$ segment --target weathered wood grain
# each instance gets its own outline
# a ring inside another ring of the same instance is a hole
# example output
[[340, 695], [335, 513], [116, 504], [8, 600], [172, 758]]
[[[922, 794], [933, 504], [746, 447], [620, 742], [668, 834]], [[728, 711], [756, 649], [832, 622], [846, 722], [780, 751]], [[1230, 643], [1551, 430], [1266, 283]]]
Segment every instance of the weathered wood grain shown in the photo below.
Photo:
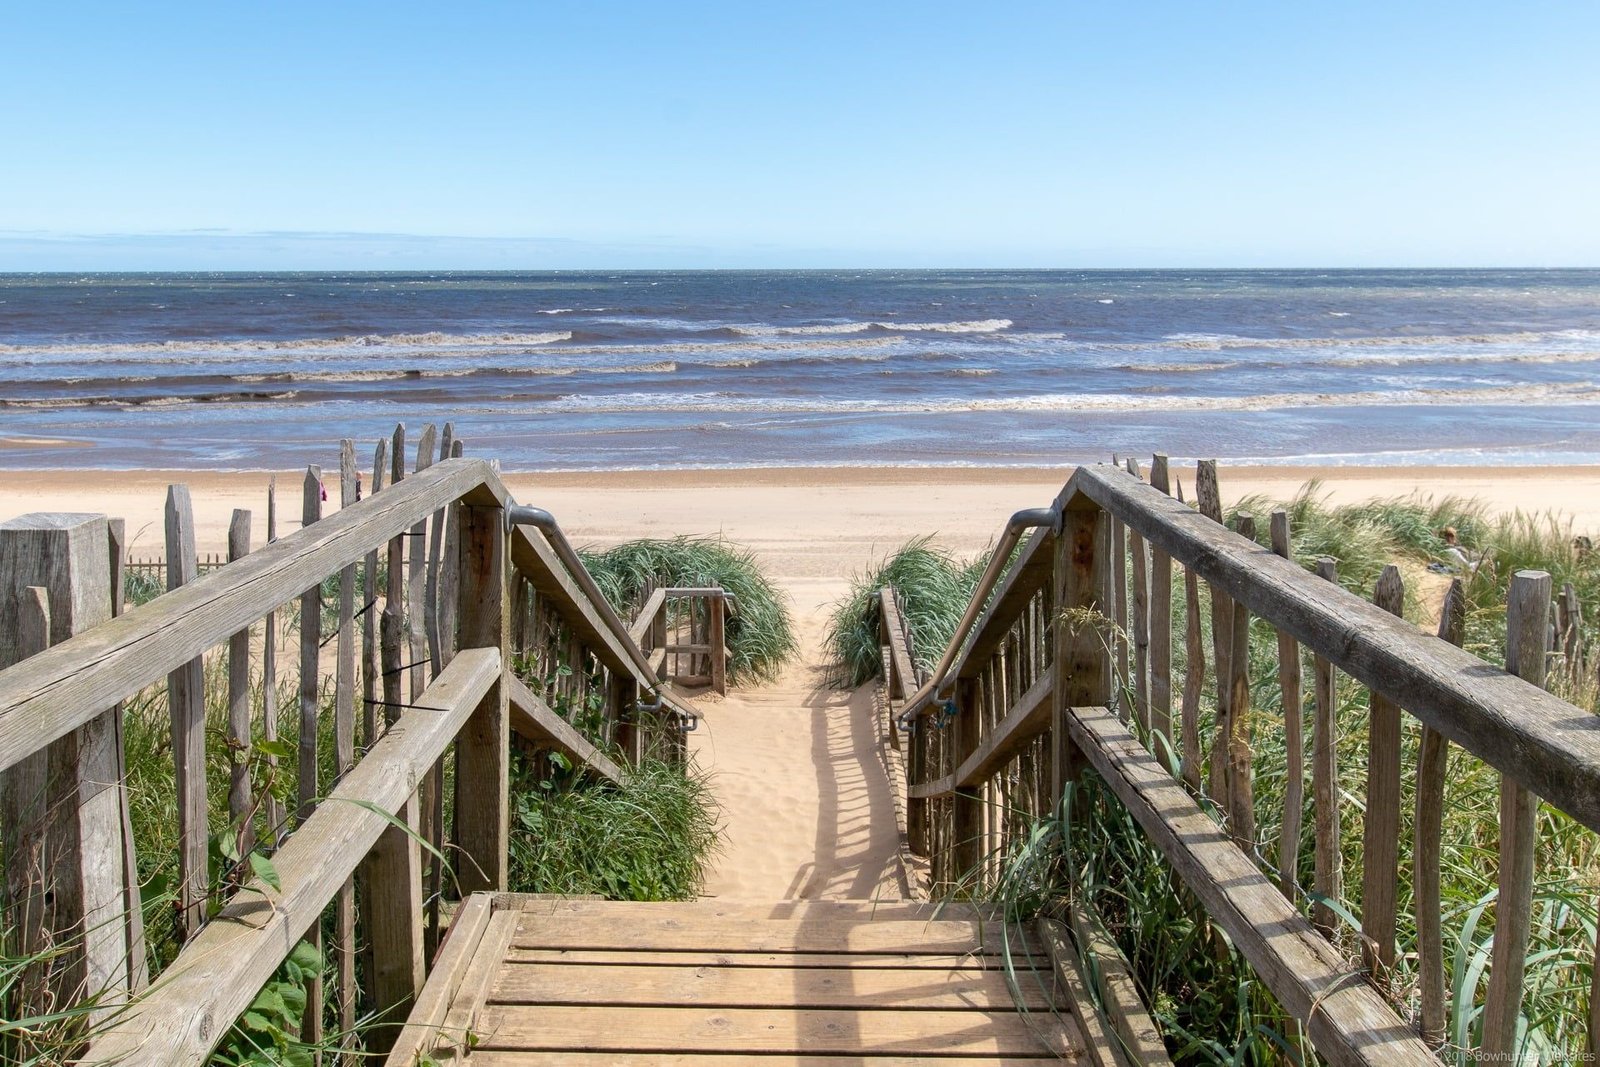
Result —
[[1331, 1065], [1436, 1065], [1436, 1059], [1370, 984], [1353, 971], [1256, 867], [1106, 709], [1073, 707], [1066, 715], [1070, 735], [1217, 923], [1227, 934], [1285, 1008], [1306, 1024], [1318, 1053]]
[[[208, 849], [209, 831], [207, 804], [203, 661], [201, 648], [194, 656], [173, 669], [168, 676], [168, 693], [176, 780], [179, 835], [179, 894], [180, 928], [185, 938], [193, 937], [205, 920], [205, 904], [209, 889]], [[192, 505], [187, 485], [169, 485], [165, 514], [168, 595], [151, 603], [172, 598], [174, 592], [195, 582], [197, 574]], [[121, 692], [114, 699], [130, 696], [132, 692]]]
[[160, 979], [92, 1042], [82, 1061], [86, 1064], [158, 1063], [172, 1067], [204, 1063], [212, 1049], [322, 912], [359, 861], [393, 824], [386, 813], [398, 812], [414, 793], [423, 774], [438, 758], [500, 676], [503, 667], [496, 649], [464, 650], [424, 693], [419, 708], [408, 710], [273, 857], [282, 890], [274, 890], [257, 879], [244, 887], [163, 973]]
[[441, 466], [314, 526], [282, 538], [232, 567], [225, 567], [0, 672], [0, 770], [95, 716], [102, 709], [156, 681], [304, 589], [363, 556], [371, 545], [381, 543], [444, 501], [468, 496], [479, 501], [506, 498], [487, 462], [464, 460]]
[[[1416, 780], [1413, 865], [1413, 899], [1417, 936], [1418, 980], [1420, 992], [1419, 1031], [1430, 1047], [1440, 1048], [1446, 1035], [1446, 978], [1443, 953], [1441, 874], [1442, 815], [1444, 806], [1449, 743], [1436, 730], [1422, 726]], [[1465, 592], [1460, 578], [1452, 579], [1441, 606], [1438, 638], [1458, 647], [1462, 644], [1465, 616]]]
[[1600, 830], [1600, 719], [1466, 652], [1449, 647], [1394, 616], [1326, 582], [1317, 581], [1295, 565], [1218, 528], [1159, 493], [1096, 467], [1079, 467], [1068, 486], [1069, 494], [1081, 494], [1113, 511], [1231, 597], [1244, 600], [1254, 616], [1267, 619], [1365, 685], [1386, 693], [1415, 717], [1594, 830]]
[[[1150, 727], [1153, 733], [1164, 739], [1168, 749], [1175, 749], [1172, 719], [1172, 561], [1168, 554], [1151, 545], [1150, 556], [1150, 596], [1149, 613]], [[1158, 453], [1153, 458], [1150, 475], [1150, 484], [1157, 492], [1168, 493], [1169, 487], [1168, 456]]]
[[[1312, 767], [1314, 818], [1314, 858], [1313, 887], [1317, 895], [1326, 900], [1341, 900], [1343, 896], [1343, 879], [1339, 799], [1337, 706], [1334, 667], [1331, 659], [1318, 651], [1313, 660], [1314, 692], [1314, 713]], [[1319, 902], [1313, 905], [1312, 922], [1325, 937], [1332, 939], [1336, 935], [1337, 919], [1330, 905]], [[1317, 578], [1337, 585], [1337, 566], [1331, 557], [1321, 557], [1316, 568]]]
[[[1505, 776], [1501, 783], [1498, 895], [1489, 982], [1485, 1000], [1481, 1057], [1491, 1060], [1507, 1060], [1515, 1047], [1531, 926], [1539, 798], [1534, 791]], [[1544, 685], [1546, 677], [1546, 627], [1551, 605], [1552, 581], [1547, 572], [1524, 570], [1513, 575], [1507, 605], [1506, 669], [1535, 687]]]
[[500, 506], [462, 506], [457, 563], [459, 570], [459, 641], [462, 652], [474, 648], [495, 649], [506, 669], [485, 695], [461, 732], [457, 743], [455, 785], [455, 842], [457, 846], [457, 881], [463, 893], [506, 889], [507, 867], [509, 760], [509, 639], [507, 586], [509, 573], [505, 511]]
[[[1131, 580], [1130, 614], [1134, 719], [1147, 734], [1151, 728], [1150, 707], [1149, 559], [1144, 539], [1131, 527], [1126, 534]], [[1138, 462], [1130, 456], [1126, 461], [1127, 472], [1135, 478], [1141, 478]]]
[[[1395, 962], [1400, 833], [1401, 778], [1401, 707], [1376, 689], [1370, 695], [1365, 808], [1363, 832], [1361, 917], [1363, 957], [1370, 973], [1384, 981]], [[1404, 586], [1398, 569], [1391, 564], [1382, 571], [1374, 593], [1374, 605], [1397, 617], [1403, 616]]]
[[[1284, 805], [1278, 848], [1279, 885], [1286, 898], [1296, 900], [1298, 884], [1297, 869], [1301, 843], [1305, 784], [1304, 761], [1302, 667], [1298, 642], [1289, 634], [1277, 630], [1278, 675], [1286, 755]], [[1282, 509], [1273, 511], [1269, 522], [1272, 551], [1281, 558], [1292, 559], [1290, 522], [1288, 513]]]
[[[1231, 644], [1228, 659], [1228, 712], [1222, 733], [1226, 740], [1227, 770], [1225, 778], [1228, 801], [1228, 822], [1234, 838], [1246, 852], [1253, 853], [1256, 845], [1251, 737], [1251, 698], [1249, 680], [1249, 639], [1250, 619], [1248, 606], [1233, 600], [1230, 628]], [[1236, 532], [1248, 541], [1255, 537], [1254, 520], [1249, 514], [1241, 514], [1236, 521]]]
[[[229, 639], [228, 656], [228, 733], [230, 766], [229, 823], [237, 828], [237, 842], [240, 855], [246, 855], [254, 849], [253, 805], [250, 760], [253, 734], [252, 729], [250, 671], [250, 630], [246, 628], [234, 633]], [[251, 511], [243, 509], [234, 509], [228, 533], [228, 557], [231, 564], [249, 555], [251, 545]]]

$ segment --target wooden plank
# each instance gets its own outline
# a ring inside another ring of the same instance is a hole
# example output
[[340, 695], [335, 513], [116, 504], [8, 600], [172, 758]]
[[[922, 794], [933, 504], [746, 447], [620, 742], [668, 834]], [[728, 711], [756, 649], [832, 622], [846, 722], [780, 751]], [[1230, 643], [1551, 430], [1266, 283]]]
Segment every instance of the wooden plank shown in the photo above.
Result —
[[[58, 915], [55, 887], [55, 861], [76, 842], [52, 840], [53, 823], [48, 754], [43, 750], [0, 776], [0, 837], [3, 841], [5, 887], [3, 925], [7, 949], [16, 962], [9, 965], [5, 1007], [19, 1018], [48, 1016], [61, 997], [71, 998], [82, 981], [78, 961], [68, 957], [58, 968], [49, 957], [58, 931], [72, 927], [77, 917]], [[21, 660], [50, 647], [51, 616], [48, 589], [42, 586], [5, 589], [8, 616], [15, 620], [0, 655]], [[44, 1051], [31, 1043], [27, 1034], [18, 1034], [4, 1051], [28, 1063]], [[12, 586], [14, 570], [8, 565], [0, 575]]]
[[975, 622], [966, 646], [946, 677], [967, 678], [975, 675], [993, 654], [1034, 595], [1049, 582], [1053, 569], [1056, 532], [1048, 527], [1038, 527], [1023, 543], [1015, 559], [991, 593], [988, 604]]
[[[1149, 616], [1150, 724], [1152, 732], [1164, 739], [1169, 750], [1176, 748], [1172, 728], [1172, 560], [1168, 554], [1151, 545], [1150, 556], [1150, 597]], [[1168, 456], [1158, 453], [1152, 460], [1150, 479], [1151, 487], [1164, 494], [1169, 491]]]
[[423, 695], [422, 707], [408, 711], [273, 857], [282, 889], [278, 891], [255, 879], [241, 889], [167, 969], [156, 984], [92, 1042], [82, 1061], [87, 1064], [136, 1063], [201, 1064], [279, 966], [286, 953], [310, 928], [354, 868], [392, 824], [384, 813], [398, 811], [500, 676], [503, 666], [495, 649], [471, 649], [459, 654]]
[[1006, 938], [1013, 944], [1029, 945], [1028, 935], [977, 920], [891, 920], [862, 922], [847, 920], [772, 921], [755, 924], [747, 921], [710, 919], [703, 921], [669, 917], [643, 917], [626, 925], [608, 917], [563, 917], [558, 920], [523, 914], [515, 943], [519, 949], [604, 949], [675, 950], [703, 952], [759, 952], [953, 954], [992, 943], [997, 951]]
[[1461, 650], [1456, 650], [1375, 606], [1306, 574], [1302, 569], [1213, 526], [1161, 494], [1090, 467], [1080, 467], [1066, 488], [1069, 496], [1081, 494], [1115, 512], [1232, 597], [1244, 600], [1253, 615], [1267, 619], [1368, 687], [1384, 692], [1417, 718], [1592, 829], [1600, 830], [1600, 721], [1564, 701]]
[[[407, 553], [407, 624], [410, 697], [413, 701], [426, 685], [429, 663], [429, 655], [426, 630], [427, 548], [428, 516], [423, 514], [414, 524], [409, 534]], [[436, 427], [431, 423], [425, 425], [417, 440], [414, 473], [419, 475], [435, 463]], [[430, 819], [431, 803], [429, 798], [424, 801], [424, 820]]]
[[[1401, 792], [1401, 707], [1376, 690], [1371, 692], [1367, 753], [1367, 774], [1363, 834], [1361, 911], [1364, 959], [1369, 971], [1382, 981], [1395, 964]], [[1385, 566], [1375, 588], [1374, 603], [1399, 618], [1403, 612], [1404, 586], [1397, 567]]]
[[460, 507], [457, 551], [459, 644], [462, 651], [475, 648], [494, 648], [505, 668], [462, 731], [457, 743], [454, 806], [457, 880], [461, 893], [506, 889], [508, 873], [509, 791], [509, 657], [507, 531], [503, 507], [477, 505]]
[[283, 538], [235, 565], [218, 570], [0, 672], [0, 770], [88, 720], [104, 708], [154, 682], [266, 614], [287, 599], [365, 555], [366, 551], [409, 526], [416, 514], [430, 512], [442, 498], [504, 499], [504, 490], [486, 461], [463, 459], [443, 465], [316, 525]]
[[1049, 952], [1056, 973], [1058, 985], [1084, 1042], [1087, 1060], [1096, 1067], [1136, 1067], [1120, 1046], [1119, 1037], [1111, 1032], [1097, 1003], [1097, 995], [1091, 991], [1090, 980], [1076, 957], [1076, 951], [1068, 938], [1066, 923], [1041, 917], [1038, 921], [1039, 936]]
[[[1207, 794], [1221, 811], [1229, 811], [1227, 742], [1229, 735], [1229, 701], [1232, 695], [1233, 607], [1231, 599], [1212, 582], [1210, 587], [1216, 716], [1206, 784]], [[1199, 514], [1221, 528], [1223, 519], [1216, 460], [1202, 460], [1197, 465], [1195, 484]]]
[[481, 1050], [699, 1052], [715, 1049], [749, 1053], [874, 1055], [901, 1051], [933, 1056], [956, 1054], [1000, 1056], [1038, 1055], [1049, 1051], [1069, 1056], [1082, 1049], [1071, 1027], [1053, 1015], [966, 1011], [864, 1012], [832, 1010], [657, 1008], [606, 1008], [602, 1027], [596, 1012], [580, 1007], [529, 1007], [489, 1005], [479, 1019]]
[[[1313, 659], [1314, 689], [1313, 760], [1314, 844], [1314, 891], [1327, 902], [1343, 900], [1343, 862], [1341, 845], [1337, 710], [1334, 667], [1330, 659], [1319, 652]], [[1332, 939], [1336, 933], [1338, 920], [1329, 904], [1318, 902], [1313, 905], [1312, 922], [1325, 937]], [[1336, 561], [1322, 556], [1315, 569], [1318, 578], [1337, 585]]]
[[1110, 516], [1086, 499], [1070, 500], [1063, 491], [1063, 528], [1056, 541], [1052, 585], [1055, 604], [1052, 703], [1052, 810], [1061, 811], [1067, 782], [1077, 778], [1083, 766], [1081, 756], [1069, 743], [1062, 725], [1066, 709], [1075, 704], [1109, 706], [1112, 700], [1113, 666], [1108, 635], [1103, 632], [1111, 589]]
[[[279, 737], [279, 714], [276, 664], [279, 639], [276, 611], [268, 610], [263, 619], [264, 638], [262, 652], [262, 735], [265, 742], [276, 742]], [[283, 804], [276, 794], [269, 791], [265, 798], [264, 808], [269, 842], [274, 846], [287, 828], [287, 815]], [[269, 481], [267, 496], [267, 515], [266, 542], [269, 547], [277, 541], [276, 503], [276, 480], [274, 475]], [[270, 754], [266, 760], [269, 775], [275, 775], [278, 767], [278, 757]]]
[[[1286, 756], [1284, 813], [1281, 824], [1278, 860], [1279, 885], [1286, 898], [1296, 901], [1298, 884], [1297, 868], [1301, 842], [1304, 804], [1304, 746], [1302, 712], [1302, 675], [1299, 645], [1290, 634], [1277, 631], [1278, 674]], [[1292, 559], [1290, 522], [1287, 511], [1279, 509], [1272, 512], [1270, 531], [1273, 552], [1281, 558]]]
[[[1228, 658], [1228, 711], [1223, 732], [1226, 739], [1228, 815], [1229, 826], [1235, 838], [1247, 852], [1254, 852], [1256, 845], [1251, 738], [1251, 702], [1249, 668], [1249, 613], [1247, 605], [1232, 601], [1231, 646]], [[1243, 514], [1236, 519], [1236, 530], [1246, 540], [1254, 540], [1254, 522], [1251, 516]]]
[[[1502, 777], [1501, 786], [1498, 894], [1489, 984], [1485, 1000], [1481, 1060], [1509, 1060], [1516, 1043], [1532, 914], [1535, 859], [1538, 843], [1537, 820], [1539, 797], [1513, 779]], [[1512, 577], [1507, 607], [1506, 669], [1535, 687], [1545, 683], [1547, 665], [1545, 632], [1550, 611], [1552, 578], [1544, 571], [1522, 570]]]
[[[115, 780], [117, 784], [123, 849], [123, 892], [121, 905], [125, 918], [127, 964], [130, 990], [135, 993], [141, 992], [149, 985], [148, 956], [143, 919], [142, 892], [130, 811], [123, 723], [124, 707], [119, 702], [112, 709], [115, 732]], [[110, 570], [111, 616], [119, 616], [125, 611], [125, 581], [127, 557], [126, 523], [122, 518], [110, 518], [107, 524]]]
[[[787, 899], [761, 902], [707, 898], [689, 902], [617, 901], [559, 896], [542, 896], [534, 899], [520, 898], [514, 906], [529, 914], [554, 918], [579, 917], [610, 917], [622, 922], [645, 918], [713, 918], [751, 921], [845, 919], [857, 921], [891, 920], [896, 921], [953, 919], [998, 921], [1000, 906], [940, 901]], [[517, 894], [496, 894], [496, 902], [505, 902]]]
[[[321, 708], [320, 689], [321, 603], [320, 579], [305, 588], [300, 597], [299, 622], [300, 642], [297, 801], [297, 819], [303, 820], [309, 816], [319, 795], [318, 770], [318, 722]], [[302, 481], [302, 531], [309, 528], [321, 518], [321, 469], [309, 465]]]
[[[406, 546], [410, 531], [408, 522], [406, 529], [396, 533], [389, 539], [387, 549], [387, 584], [384, 609], [380, 622], [380, 645], [386, 722], [392, 723], [400, 716], [404, 702], [405, 660], [403, 651], [406, 602], [405, 574]], [[406, 432], [403, 424], [397, 424], [393, 432], [390, 453], [391, 484], [398, 488], [406, 477]]]
[[1216, 922], [1224, 930], [1283, 1006], [1307, 1025], [1317, 1052], [1333, 1065], [1437, 1064], [1432, 1054], [1370, 984], [1347, 967], [1337, 951], [1323, 939], [1246, 856], [1139, 744], [1113, 714], [1102, 708], [1072, 708], [1066, 718], [1073, 739]]
[[[1150, 728], [1149, 647], [1149, 562], [1144, 539], [1130, 527], [1126, 537], [1131, 569], [1132, 585], [1130, 611], [1133, 667], [1134, 717], [1147, 734]], [[1127, 472], [1135, 478], [1141, 477], [1137, 460], [1129, 456], [1126, 461]]]
[[596, 748], [574, 727], [563, 719], [535, 694], [514, 674], [508, 674], [506, 679], [509, 695], [510, 730], [520, 736], [563, 752], [613, 784], [622, 780], [623, 773], [610, 758]]
[[[378, 703], [383, 668], [379, 657], [379, 639], [380, 627], [377, 610], [379, 591], [377, 583], [379, 553], [375, 545], [365, 556], [363, 577], [362, 638], [362, 746], [369, 747], [378, 737]], [[370, 492], [375, 495], [384, 488], [387, 463], [387, 440], [380, 438], [375, 447]]]
[[[129, 987], [142, 979], [142, 955], [130, 965], [130, 951], [143, 949], [136, 895], [130, 903], [129, 866], [134, 861], [121, 776], [121, 708], [107, 702], [79, 729], [46, 745], [13, 772], [0, 776], [5, 797], [0, 831], [7, 878], [0, 892], [32, 947], [56, 949], [28, 968], [26, 1000], [45, 1014], [79, 999], [84, 988], [108, 991], [88, 1015], [96, 1023], [116, 1009]], [[0, 524], [0, 664], [26, 663], [50, 645], [105, 622], [115, 611], [113, 545], [120, 542], [115, 523], [98, 514], [30, 513]]]
[[398, 825], [390, 825], [381, 833], [365, 865], [365, 883], [370, 889], [371, 907], [364, 915], [372, 960], [368, 994], [384, 1023], [366, 1032], [366, 1050], [379, 1055], [389, 1050], [423, 985], [425, 976], [419, 797], [414, 793], [404, 801], [397, 815]]
[[[693, 966], [658, 966], [599, 965], [555, 967], [516, 963], [506, 965], [497, 975], [489, 998], [495, 1003], [535, 1005], [833, 1008], [1010, 1011], [1016, 1007], [1004, 972], [978, 969], [937, 972], [917, 968], [856, 971], [847, 967], [791, 971], [768, 968], [704, 968]], [[1049, 1010], [1053, 1000], [1049, 988], [1024, 981], [1019, 983], [1017, 993], [1029, 1010]]]
[[503, 965], [504, 957], [516, 928], [516, 914], [511, 912], [492, 911], [479, 944], [462, 977], [439, 1033], [435, 1054], [442, 1067], [464, 1062], [469, 1049], [476, 1047], [480, 1039], [480, 1020], [495, 976]]
[[[341, 778], [355, 763], [355, 693], [357, 677], [355, 617], [357, 566], [352, 563], [340, 570], [339, 595], [339, 617], [335, 648], [335, 693], [334, 726], [335, 772]], [[353, 879], [341, 887], [336, 904], [333, 949], [336, 977], [335, 1007], [340, 1029], [340, 1045], [347, 1049], [354, 1045], [357, 999], [355, 925], [355, 886]], [[359, 479], [353, 439], [341, 440], [340, 491], [340, 510], [353, 507], [359, 497]]]
[[[230, 768], [229, 823], [237, 828], [236, 842], [241, 856], [253, 851], [255, 842], [252, 812], [253, 807], [249, 758], [253, 739], [251, 707], [250, 670], [250, 630], [246, 628], [235, 632], [230, 638], [228, 649], [228, 731]], [[228, 555], [230, 563], [243, 558], [250, 553], [251, 511], [236, 508], [232, 514], [228, 535]]]
[[[203, 648], [168, 674], [168, 695], [176, 779], [179, 838], [179, 930], [185, 939], [193, 937], [205, 921], [206, 900], [209, 890], [208, 848], [209, 836], [206, 778]], [[168, 595], [150, 603], [173, 599], [173, 592], [196, 581], [197, 576], [192, 504], [187, 485], [169, 485], [165, 514]], [[116, 694], [113, 700], [132, 695], [130, 691]]]
[[1048, 673], [1039, 679], [996, 726], [990, 729], [976, 750], [964, 760], [955, 775], [955, 787], [960, 788], [973, 787], [986, 780], [1035, 738], [1049, 728], [1054, 680]]
[[1198, 792], [1201, 787], [1202, 749], [1200, 737], [1199, 716], [1206, 666], [1203, 638], [1198, 576], [1191, 566], [1184, 568], [1185, 590], [1185, 674], [1181, 710], [1181, 748], [1180, 769], [1183, 780], [1191, 789]]
[[1112, 595], [1108, 603], [1113, 623], [1111, 636], [1114, 680], [1113, 697], [1116, 706], [1125, 719], [1131, 715], [1131, 677], [1129, 667], [1130, 642], [1129, 638], [1127, 530], [1125, 525], [1113, 517], [1110, 521], [1111, 537], [1111, 573]]
[[908, 785], [908, 796], [913, 799], [924, 800], [945, 796], [955, 791], [956, 787], [954, 774], [927, 781]]
[[657, 588], [650, 594], [629, 629], [629, 638], [637, 645], [643, 647], [646, 640], [652, 632], [657, 618], [664, 608], [666, 597], [666, 590]]
[[[1448, 743], [1438, 731], [1422, 726], [1416, 777], [1413, 870], [1413, 899], [1417, 938], [1418, 978], [1420, 996], [1419, 1029], [1424, 1041], [1434, 1048], [1441, 1047], [1446, 1035], [1446, 976], [1443, 953], [1441, 870], [1442, 823], [1448, 759]], [[1462, 644], [1465, 616], [1465, 595], [1461, 578], [1452, 579], [1440, 608], [1439, 638], [1458, 647]]]
[[[476, 1050], [466, 1060], [467, 1067], [707, 1067], [865, 1067], [927, 1067], [930, 1061], [926, 1056], [876, 1055], [865, 1061], [861, 1056], [745, 1054], [712, 1052], [628, 1054], [624, 1060], [609, 1052], [578, 1052], [567, 1050], [550, 1053], [520, 1051], [508, 1052]], [[991, 1057], [941, 1056], [935, 1062], [941, 1067], [996, 1067], [996, 1058]], [[1023, 1057], [1005, 1057], [1003, 1067], [1061, 1067], [1062, 1058], [1051, 1056], [1047, 1058]]]
[[636, 677], [637, 670], [620, 639], [605, 623], [596, 605], [591, 603], [565, 568], [542, 534], [531, 534], [518, 526], [510, 535], [512, 564], [530, 580], [539, 596], [558, 612], [574, 633], [608, 669]]
[[1073, 936], [1099, 994], [1103, 1009], [1117, 1035], [1122, 1049], [1134, 1062], [1145, 1065], [1170, 1064], [1164, 1041], [1140, 996], [1135, 977], [1120, 950], [1091, 909], [1080, 905], [1070, 905], [1068, 914]]
[[847, 967], [854, 969], [915, 967], [939, 971], [975, 968], [990, 969], [1049, 967], [1049, 962], [1030, 948], [1002, 954], [999, 945], [991, 945], [989, 951], [925, 954], [894, 952], [875, 953], [722, 951], [623, 949], [524, 949], [513, 946], [507, 954], [507, 962], [570, 965], [612, 964], [714, 967], [772, 967], [789, 969]]
[[715, 692], [725, 695], [727, 690], [726, 671], [729, 652], [725, 642], [726, 600], [719, 595], [708, 599], [707, 603], [708, 617], [708, 635], [711, 687]]
[[434, 965], [409, 1015], [403, 1018], [404, 1024], [388, 1051], [384, 1067], [414, 1067], [420, 1054], [432, 1042], [436, 1030], [443, 1022], [468, 966], [476, 951], [491, 914], [491, 894], [471, 894], [457, 911], [441, 944]]
[[919, 686], [917, 681], [918, 675], [911, 658], [908, 635], [892, 588], [886, 587], [879, 590], [879, 603], [888, 639], [887, 644], [893, 669], [893, 685], [891, 691], [893, 699], [900, 701], [908, 700]]

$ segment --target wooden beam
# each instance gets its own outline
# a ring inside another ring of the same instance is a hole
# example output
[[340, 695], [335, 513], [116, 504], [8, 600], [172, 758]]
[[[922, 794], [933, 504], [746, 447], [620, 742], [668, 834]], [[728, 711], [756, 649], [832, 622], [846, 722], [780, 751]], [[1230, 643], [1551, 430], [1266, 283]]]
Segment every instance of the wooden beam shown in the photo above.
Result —
[[623, 774], [612, 760], [593, 746], [578, 730], [563, 719], [513, 674], [508, 679], [511, 731], [527, 739], [556, 749], [573, 758], [610, 782], [619, 783]]
[[0, 672], [0, 771], [96, 716], [101, 710], [153, 683], [343, 567], [364, 557], [367, 551], [408, 529], [418, 516], [464, 496], [495, 502], [505, 499], [503, 489], [487, 461], [463, 459], [440, 464], [307, 529], [284, 537], [236, 564], [211, 571], [195, 581]]
[[658, 588], [651, 593], [629, 629], [629, 637], [637, 645], [642, 646], [651, 629], [657, 616], [664, 608], [666, 597], [666, 590]]
[[993, 727], [974, 752], [964, 760], [954, 775], [954, 783], [957, 788], [974, 787], [986, 780], [1049, 726], [1053, 688], [1053, 677], [1046, 673], [1024, 694], [1002, 720]]
[[[896, 684], [892, 686], [893, 699], [901, 701], [909, 699], [918, 688], [917, 675], [910, 653], [909, 640], [904, 621], [900, 614], [893, 589], [885, 587], [878, 592], [881, 610], [888, 638], [888, 645]], [[887, 685], [891, 679], [885, 679]]]
[[1124, 474], [1081, 466], [1068, 484], [1067, 493], [1098, 502], [1222, 590], [1371, 689], [1382, 691], [1416, 718], [1594, 830], [1600, 831], [1600, 719], [1491, 664], [1441, 641], [1383, 610], [1307, 573], [1303, 568], [1231, 533]]
[[975, 623], [966, 648], [949, 673], [949, 678], [967, 678], [977, 675], [999, 646], [1032, 597], [1049, 579], [1053, 564], [1053, 554], [1049, 549], [1056, 540], [1055, 532], [1047, 527], [1038, 527], [1028, 538], [990, 597], [988, 605]]
[[1211, 917], [1226, 933], [1284, 1007], [1307, 1025], [1315, 1048], [1329, 1063], [1337, 1065], [1438, 1065], [1434, 1055], [1361, 974], [1350, 969], [1339, 954], [1281, 894], [1273, 884], [1141, 745], [1111, 711], [1098, 707], [1072, 707], [1064, 717], [1072, 739], [1165, 856]]
[[179, 955], [144, 996], [137, 999], [94, 1039], [81, 1061], [85, 1064], [157, 1063], [173, 1066], [202, 1063], [328, 904], [360, 860], [393, 824], [390, 817], [412, 798], [423, 775], [435, 763], [500, 677], [503, 662], [495, 648], [463, 649], [425, 691], [417, 708], [408, 710], [272, 858], [282, 888], [274, 889], [256, 878], [245, 886]]
[[507, 889], [508, 870], [509, 800], [509, 624], [507, 527], [502, 507], [461, 506], [457, 549], [459, 646], [463, 652], [475, 648], [494, 649], [503, 665], [501, 676], [484, 696], [462, 731], [457, 743], [454, 806], [457, 880], [463, 892]]

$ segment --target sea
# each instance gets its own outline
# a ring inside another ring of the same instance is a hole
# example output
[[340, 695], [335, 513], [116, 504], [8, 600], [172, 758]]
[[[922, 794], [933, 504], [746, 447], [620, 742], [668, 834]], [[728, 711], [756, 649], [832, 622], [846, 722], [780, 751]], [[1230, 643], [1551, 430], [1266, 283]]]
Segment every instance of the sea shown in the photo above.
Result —
[[1018, 466], [1102, 460], [1114, 453], [1302, 465], [1600, 463], [1600, 270], [1253, 270], [1049, 271], [868, 271], [0, 274], [0, 468], [283, 468], [326, 454], [344, 436], [368, 445], [395, 425], [452, 422], [469, 451], [519, 470], [933, 465]]

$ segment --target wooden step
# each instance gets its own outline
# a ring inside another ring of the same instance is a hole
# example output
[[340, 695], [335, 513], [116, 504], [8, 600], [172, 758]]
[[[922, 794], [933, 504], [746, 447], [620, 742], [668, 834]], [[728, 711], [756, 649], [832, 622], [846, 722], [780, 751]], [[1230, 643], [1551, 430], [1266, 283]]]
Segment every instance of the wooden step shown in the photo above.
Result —
[[[973, 969], [857, 969], [846, 966], [791, 971], [787, 969], [704, 966], [642, 966], [625, 964], [557, 967], [510, 962], [502, 968], [490, 992], [489, 1002], [508, 1004], [653, 1006], [684, 1005], [715, 1007], [858, 1008], [869, 1010], [978, 1009], [1008, 1011], [1015, 1007], [1012, 988], [1004, 971]], [[1016, 993], [1031, 1010], [1046, 1010], [1055, 1002], [1054, 982], [1026, 972], [1016, 981]]]
[[983, 909], [875, 901], [720, 901], [653, 904], [500, 896], [471, 953], [451, 949], [457, 974], [444, 998], [429, 991], [452, 981], [450, 975], [432, 975], [423, 997], [433, 1025], [414, 1014], [405, 1034], [410, 1049], [389, 1061], [389, 1067], [410, 1067], [423, 1052], [443, 1063], [496, 1067], [632, 1065], [735, 1067], [747, 1063], [825, 1067], [850, 1063], [877, 1066], [931, 1062], [951, 1067], [1089, 1062], [1079, 1021], [1067, 1010], [1055, 969], [1034, 935], [986, 918]]

